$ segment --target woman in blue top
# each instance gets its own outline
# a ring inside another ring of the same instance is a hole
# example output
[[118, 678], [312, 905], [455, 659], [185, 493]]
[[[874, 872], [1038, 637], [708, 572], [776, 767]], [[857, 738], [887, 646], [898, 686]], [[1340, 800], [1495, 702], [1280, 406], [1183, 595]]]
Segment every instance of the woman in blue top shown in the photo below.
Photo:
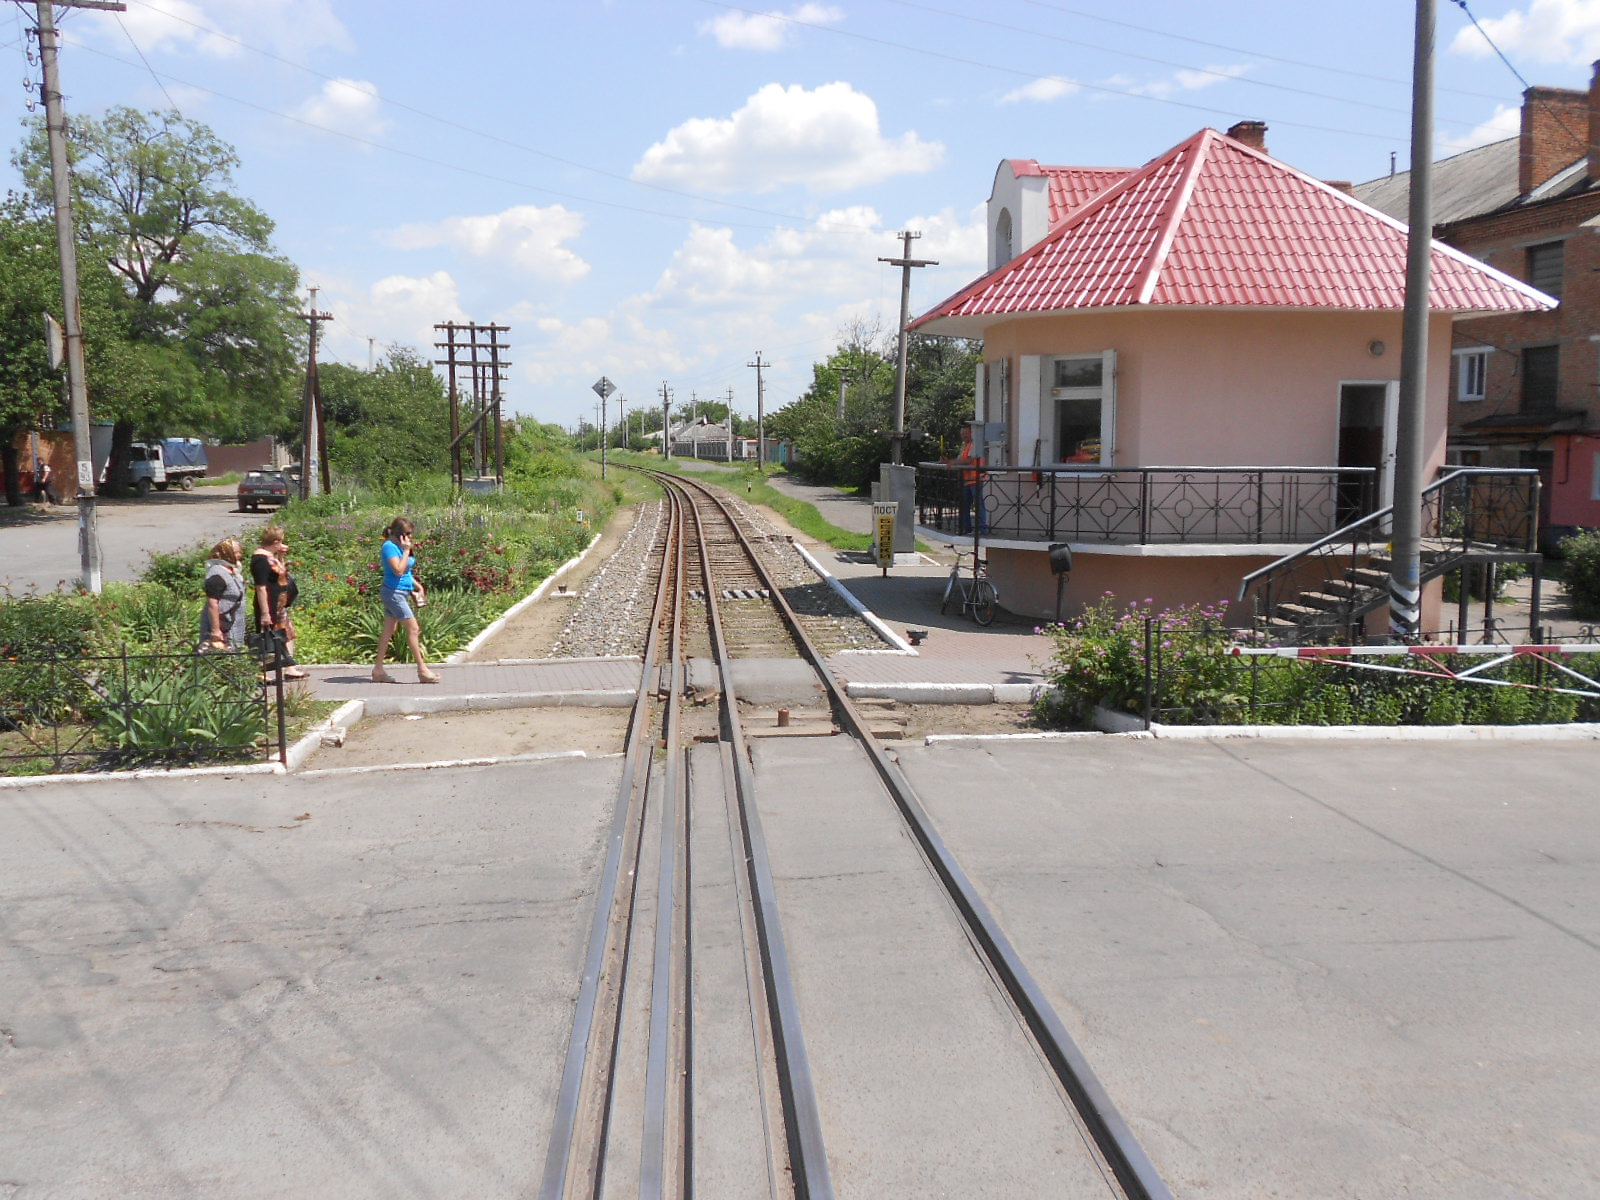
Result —
[[385, 683], [397, 681], [385, 671], [384, 661], [397, 626], [404, 625], [413, 658], [418, 668], [418, 681], [422, 683], [438, 683], [441, 677], [425, 664], [419, 624], [412, 606], [413, 597], [418, 608], [426, 603], [425, 589], [414, 573], [413, 522], [400, 516], [386, 530], [381, 552], [383, 575], [382, 594], [385, 620], [371, 677], [374, 682]]

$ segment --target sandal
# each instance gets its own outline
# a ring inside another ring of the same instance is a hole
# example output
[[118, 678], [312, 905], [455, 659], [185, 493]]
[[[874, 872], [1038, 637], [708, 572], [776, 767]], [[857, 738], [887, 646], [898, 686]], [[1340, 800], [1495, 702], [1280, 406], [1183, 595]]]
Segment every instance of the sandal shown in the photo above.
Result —
[[441, 676], [435, 672], [424, 668], [419, 668], [418, 677], [418, 682], [425, 684], [436, 684], [441, 682]]
[[299, 680], [310, 678], [308, 673], [297, 668], [292, 668], [283, 671], [284, 679]]
[[382, 668], [374, 670], [371, 674], [371, 682], [382, 684], [398, 682]]

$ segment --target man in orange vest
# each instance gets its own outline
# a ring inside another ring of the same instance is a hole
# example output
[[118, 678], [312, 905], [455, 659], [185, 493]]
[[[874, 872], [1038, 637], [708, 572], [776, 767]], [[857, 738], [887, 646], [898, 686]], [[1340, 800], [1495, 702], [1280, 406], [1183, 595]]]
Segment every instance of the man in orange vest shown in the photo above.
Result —
[[960, 533], [972, 533], [972, 519], [975, 510], [979, 533], [986, 532], [987, 526], [982, 485], [982, 469], [985, 465], [985, 458], [975, 451], [972, 422], [962, 426], [962, 447], [952, 464], [960, 468], [961, 494], [960, 521]]

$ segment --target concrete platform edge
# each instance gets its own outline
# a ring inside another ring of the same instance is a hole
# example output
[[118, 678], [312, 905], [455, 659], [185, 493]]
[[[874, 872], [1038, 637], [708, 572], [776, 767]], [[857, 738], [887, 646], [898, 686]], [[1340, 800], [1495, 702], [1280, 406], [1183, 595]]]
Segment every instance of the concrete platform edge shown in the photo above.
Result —
[[897, 652], [910, 656], [921, 656], [906, 641], [891, 631], [880, 618], [869, 610], [830, 572], [797, 541], [794, 546], [803, 558], [819, 575], [823, 577], [842, 599], [877, 631], [880, 636], [894, 647]]
[[601, 533], [596, 533], [584, 550], [560, 566], [531, 593], [508, 609], [488, 625], [465, 646], [444, 659], [444, 664], [453, 664], [465, 661], [484, 643], [501, 631], [509, 621], [521, 614], [524, 610], [547, 594], [560, 578], [584, 560], [601, 539]]

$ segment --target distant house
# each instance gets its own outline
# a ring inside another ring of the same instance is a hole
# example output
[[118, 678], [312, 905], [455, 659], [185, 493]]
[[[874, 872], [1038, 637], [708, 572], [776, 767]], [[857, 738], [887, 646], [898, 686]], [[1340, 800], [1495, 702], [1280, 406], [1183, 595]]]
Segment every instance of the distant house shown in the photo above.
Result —
[[[1458, 322], [1454, 330], [1448, 452], [1452, 461], [1468, 465], [1537, 467], [1543, 479], [1541, 526], [1554, 536], [1581, 526], [1600, 527], [1600, 215], [1600, 63], [1596, 64], [1588, 91], [1535, 86], [1524, 93], [1519, 135], [1456, 155], [1434, 164], [1433, 217], [1436, 237], [1540, 289], [1560, 302], [1553, 309], [1486, 316]], [[1409, 201], [1409, 171], [1357, 185], [1354, 194], [1377, 209], [1404, 219]]]
[[700, 458], [718, 461], [733, 461], [739, 454], [738, 440], [733, 437], [728, 427], [703, 417], [673, 427], [671, 431], [672, 454], [679, 457]]
[[[1263, 126], [1252, 121], [1222, 134], [1206, 128], [1137, 169], [1051, 167], [1016, 159], [1001, 162], [987, 210], [991, 270], [911, 323], [917, 331], [984, 339], [977, 405], [989, 470], [983, 486], [989, 568], [1007, 609], [1026, 615], [1052, 616], [1057, 595], [1046, 552], [1050, 543], [1068, 543], [1076, 556], [1065, 605], [1068, 613], [1105, 592], [1164, 605], [1233, 599], [1245, 575], [1301, 551], [1389, 499], [1392, 485], [1407, 233], [1401, 223], [1266, 154]], [[1445, 245], [1434, 244], [1425, 447], [1430, 472], [1443, 465], [1451, 322], [1470, 315], [1540, 312], [1554, 303], [1540, 292]], [[937, 466], [919, 470], [919, 505], [927, 537], [958, 537], [958, 504]]]

